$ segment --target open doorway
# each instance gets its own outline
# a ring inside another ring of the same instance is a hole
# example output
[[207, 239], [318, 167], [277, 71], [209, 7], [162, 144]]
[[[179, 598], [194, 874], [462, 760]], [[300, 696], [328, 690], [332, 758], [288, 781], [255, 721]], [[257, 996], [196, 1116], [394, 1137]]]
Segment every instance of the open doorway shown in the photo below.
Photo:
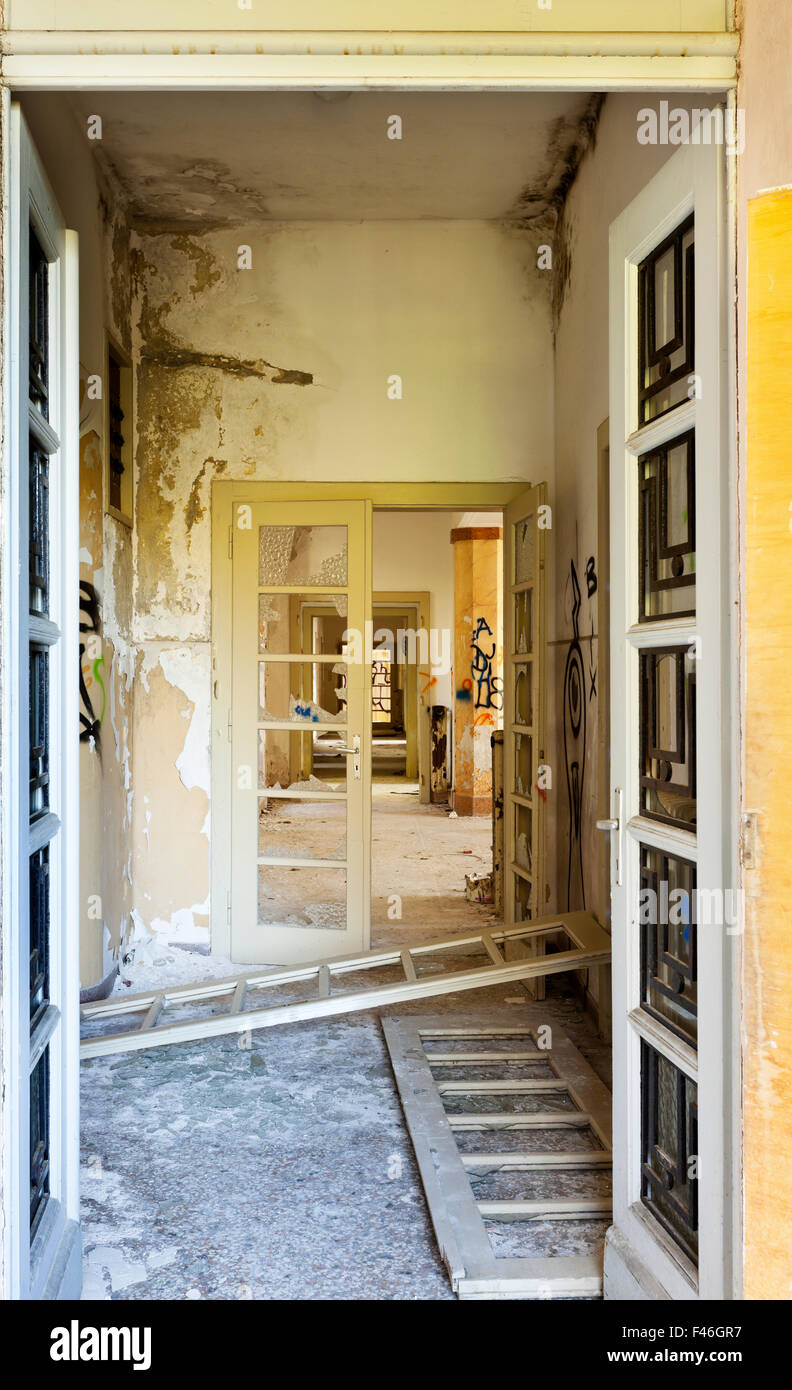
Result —
[[[379, 483], [326, 484], [328, 464], [342, 477], [367, 477], [375, 441], [377, 476], [446, 472], [445, 496], [466, 497], [458, 477], [480, 478], [481, 491], [511, 478], [515, 499], [550, 459], [557, 555], [572, 553], [573, 623], [550, 638], [580, 682], [562, 681], [575, 747], [559, 723], [545, 763], [569, 769], [569, 843], [583, 866], [596, 832], [587, 800], [599, 772], [579, 711], [596, 711], [595, 606], [582, 611], [574, 583], [585, 574], [586, 599], [599, 601], [589, 532], [595, 516], [588, 432], [606, 413], [609, 381], [602, 351], [582, 374], [577, 344], [606, 341], [608, 221], [646, 181], [645, 155], [619, 117], [635, 115], [622, 101], [609, 105], [595, 154], [622, 177], [602, 198], [599, 166], [587, 166], [571, 284], [559, 277], [560, 304], [552, 300], [535, 244], [544, 226], [501, 226], [503, 197], [477, 214], [455, 202], [450, 231], [416, 206], [383, 229], [382, 209], [362, 227], [337, 217], [273, 230], [247, 202], [227, 225], [203, 224], [197, 210], [174, 231], [167, 206], [136, 188], [125, 119], [116, 145], [108, 115], [108, 141], [130, 183], [130, 225], [116, 236], [137, 269], [134, 277], [114, 272], [111, 282], [137, 376], [135, 494], [130, 526], [102, 513], [102, 416], [86, 403], [83, 428], [84, 580], [103, 577], [102, 608], [111, 696], [102, 765], [97, 740], [82, 750], [103, 801], [85, 813], [83, 881], [88, 886], [123, 884], [123, 902], [105, 891], [101, 914], [82, 925], [98, 962], [147, 925], [167, 946], [181, 930], [205, 931], [210, 912], [216, 951], [240, 920], [251, 937], [273, 926], [304, 959], [351, 951], [343, 930], [367, 926], [363, 912], [343, 914], [350, 890], [374, 905], [374, 944], [465, 931], [495, 909], [465, 884], [493, 867], [486, 748], [498, 728], [503, 615], [470, 599], [457, 605], [456, 554], [464, 545], [490, 544], [500, 523], [492, 512], [390, 511], [388, 498], [376, 501], [372, 574], [366, 515]], [[541, 749], [533, 731], [542, 681], [528, 679], [539, 640], [532, 598], [539, 536], [521, 515], [508, 525], [515, 558], [508, 628], [514, 679], [509, 689], [514, 712], [505, 777], [511, 799], [508, 911], [521, 921], [544, 908], [545, 884], [532, 844], [542, 796], [533, 804]], [[428, 662], [420, 650], [400, 681], [398, 634], [378, 682], [376, 718], [368, 711], [375, 666], [345, 671], [337, 629], [411, 619], [403, 585], [429, 593]], [[360, 342], [381, 343], [381, 319], [399, 326], [401, 353], [432, 397], [405, 400], [400, 435], [386, 416], [393, 334], [372, 386], [360, 374]], [[454, 579], [444, 618], [419, 567], [424, 559], [450, 566]], [[250, 525], [219, 523], [219, 488], [232, 489]], [[336, 291], [357, 268], [355, 313], [341, 314]], [[416, 789], [409, 775], [409, 700], [415, 681]], [[56, 124], [41, 114], [41, 137], [56, 173]], [[229, 680], [229, 616], [245, 647]], [[386, 528], [394, 530], [391, 573], [378, 571]], [[545, 103], [531, 117], [537, 148], [544, 150]], [[103, 324], [92, 324], [94, 296], [83, 309], [104, 354]], [[278, 959], [268, 946], [264, 957], [234, 949], [233, 962]], [[432, 372], [406, 345], [431, 348]], [[256, 874], [271, 890], [263, 921]], [[208, 878], [210, 809], [211, 851], [225, 870]], [[371, 822], [357, 779], [374, 790]], [[281, 668], [262, 691], [258, 667]], [[274, 345], [260, 358], [262, 321]], [[322, 604], [317, 593], [335, 594], [347, 607]], [[567, 408], [584, 383], [586, 408]], [[293, 503], [301, 487], [311, 489], [301, 511]], [[251, 900], [232, 899], [244, 878]], [[119, 286], [130, 282], [135, 298], [124, 303]], [[231, 871], [231, 845], [245, 874]], [[268, 827], [261, 849], [259, 804]], [[682, 403], [688, 429], [696, 406]], [[386, 254], [398, 271], [383, 277]], [[520, 146], [519, 188], [527, 178]], [[585, 666], [578, 648], [590, 636]], [[156, 126], [157, 149], [169, 127]]]
[[[501, 730], [503, 713], [502, 515], [501, 511], [409, 510], [374, 510], [373, 527], [373, 649], [371, 669], [372, 779], [371, 900], [372, 947], [467, 931], [495, 918], [493, 878], [493, 735]], [[409, 554], [409, 575], [416, 592], [399, 592]]]

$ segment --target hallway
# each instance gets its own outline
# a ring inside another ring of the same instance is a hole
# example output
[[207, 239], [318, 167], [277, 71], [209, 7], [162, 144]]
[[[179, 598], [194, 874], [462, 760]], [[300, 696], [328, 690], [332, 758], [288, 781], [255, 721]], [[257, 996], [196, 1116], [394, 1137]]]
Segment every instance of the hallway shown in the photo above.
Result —
[[[453, 817], [446, 805], [419, 805], [418, 786], [395, 777], [373, 781], [372, 838], [372, 950], [448, 934], [468, 932], [499, 920], [490, 906], [468, 902], [465, 897], [465, 875], [490, 873], [492, 862], [492, 821], [490, 816]], [[324, 861], [343, 858], [345, 850], [345, 809], [343, 801], [271, 800], [259, 812], [260, 851], [286, 860], [307, 855]], [[299, 873], [283, 864], [260, 869], [260, 921], [297, 927], [344, 925], [343, 880], [336, 870], [303, 867]]]
[[[468, 902], [465, 897], [465, 875], [489, 873], [492, 866], [492, 820], [489, 816], [451, 817], [446, 805], [419, 805], [417, 785], [382, 778], [373, 782], [372, 847], [372, 949], [478, 930], [500, 920], [489, 905]], [[399, 900], [388, 905], [394, 896]]]

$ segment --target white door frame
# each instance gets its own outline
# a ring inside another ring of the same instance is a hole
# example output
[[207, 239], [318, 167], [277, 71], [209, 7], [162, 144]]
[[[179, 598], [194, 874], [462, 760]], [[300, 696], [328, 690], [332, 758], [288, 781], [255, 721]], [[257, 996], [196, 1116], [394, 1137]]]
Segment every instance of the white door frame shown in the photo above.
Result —
[[[708, 34], [597, 35], [596, 53], [585, 34], [504, 36], [494, 50], [488, 36], [443, 34], [439, 52], [434, 36], [410, 35], [397, 56], [371, 52], [371, 35], [338, 35], [347, 52], [332, 48], [306, 55], [305, 36], [230, 35], [219, 43], [217, 34], [136, 34], [141, 52], [122, 52], [121, 36], [91, 34], [90, 51], [84, 51], [84, 35], [62, 33], [11, 32], [4, 34], [2, 89], [4, 137], [8, 131], [8, 91], [70, 90], [85, 87], [98, 90], [384, 90], [509, 91], [700, 92], [728, 94], [730, 108], [736, 99], [738, 38], [730, 12], [728, 33]], [[3, 515], [4, 560], [3, 571], [3, 675], [14, 677], [14, 653], [5, 631], [14, 568], [11, 559], [16, 542]], [[15, 891], [9, 879], [16, 865], [10, 840], [4, 835], [2, 871], [3, 920], [8, 922]], [[224, 903], [216, 915], [213, 902], [212, 940], [218, 950], [227, 936]], [[736, 353], [731, 341], [727, 383], [732, 404], [735, 398]], [[0, 788], [12, 787], [19, 768], [3, 759]], [[13, 296], [4, 294], [5, 342], [9, 343]], [[3, 443], [5, 476], [13, 482], [9, 433]], [[9, 158], [4, 159], [3, 205], [10, 208]], [[3, 368], [3, 405], [10, 403], [8, 366]], [[725, 232], [733, 239], [736, 214], [733, 199]], [[736, 557], [733, 546], [729, 585], [735, 586]], [[4, 231], [4, 252], [10, 265], [8, 219]], [[10, 1037], [3, 1037], [4, 1068], [8, 1066]], [[736, 285], [736, 266], [730, 258], [728, 283]], [[6, 721], [4, 708], [4, 754], [12, 725]], [[735, 467], [731, 439], [727, 472]], [[76, 1053], [70, 1085], [77, 1086]], [[737, 1184], [732, 1206], [739, 1207]]]
[[[732, 775], [731, 610], [737, 587], [730, 563], [730, 406], [727, 314], [729, 282], [723, 149], [690, 145], [677, 152], [612, 225], [610, 270], [611, 650], [611, 815], [622, 820], [612, 839], [614, 1158], [614, 1239], [608, 1250], [624, 1245], [674, 1299], [724, 1299], [732, 1296], [731, 1184], [739, 1162], [735, 1149], [736, 1118], [732, 1109], [732, 1003], [738, 929], [698, 924], [698, 1051], [672, 1038], [640, 1009], [639, 840], [697, 862], [699, 890], [732, 888], [738, 880], [734, 859], [735, 791]], [[640, 1202], [640, 1046], [643, 1038], [699, 1085], [699, 1262], [697, 1271]], [[638, 456], [693, 428], [696, 432], [696, 617], [639, 622], [634, 599], [638, 591]], [[689, 647], [695, 654], [697, 681], [696, 753], [698, 813], [696, 833], [660, 825], [639, 815], [638, 651], [656, 645]], [[638, 265], [692, 211], [696, 218], [695, 365], [701, 393], [644, 426], [638, 425]]]
[[[4, 92], [3, 133], [6, 150], [4, 204], [8, 210], [3, 249], [13, 293], [6, 296], [4, 315], [3, 411], [6, 424], [2, 465], [5, 493], [2, 504], [2, 761], [0, 767], [0, 812], [2, 816], [3, 1030], [3, 1189], [5, 1298], [78, 1297], [81, 1284], [79, 1225], [79, 706], [79, 565], [78, 262], [76, 234], [67, 231], [17, 105], [10, 108]], [[30, 823], [27, 763], [29, 643], [32, 638], [48, 648], [50, 752], [49, 813]], [[50, 599], [48, 619], [28, 616], [28, 442], [30, 435], [50, 460], [49, 515]], [[46, 421], [28, 399], [28, 225], [32, 224], [49, 264], [49, 417]], [[31, 1246], [29, 1210], [29, 1075], [36, 1058], [48, 1046], [50, 1057], [50, 1194]], [[32, 1034], [29, 1023], [29, 856], [44, 844], [49, 845], [49, 1004]]]

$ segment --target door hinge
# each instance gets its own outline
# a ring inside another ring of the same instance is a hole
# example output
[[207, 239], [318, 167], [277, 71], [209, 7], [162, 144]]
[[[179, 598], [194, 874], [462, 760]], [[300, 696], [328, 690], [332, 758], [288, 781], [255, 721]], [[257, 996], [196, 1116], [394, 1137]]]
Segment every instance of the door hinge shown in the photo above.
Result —
[[228, 531], [228, 555], [229, 559], [233, 559], [233, 526], [229, 526]]
[[227, 924], [230, 925], [231, 923], [231, 894], [229, 890], [227, 893]]
[[231, 743], [232, 741], [232, 715], [230, 710], [228, 711], [227, 726], [227, 730], [228, 742]]
[[741, 819], [740, 852], [741, 862], [744, 868], [751, 869], [756, 866], [757, 844], [757, 813], [747, 812], [742, 814]]

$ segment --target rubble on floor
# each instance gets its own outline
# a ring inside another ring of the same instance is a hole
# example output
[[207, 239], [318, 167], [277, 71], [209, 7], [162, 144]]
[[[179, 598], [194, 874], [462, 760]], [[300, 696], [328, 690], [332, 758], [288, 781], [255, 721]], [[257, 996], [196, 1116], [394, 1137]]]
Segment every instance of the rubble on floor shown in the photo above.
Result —
[[[82, 1066], [84, 1297], [106, 1299], [444, 1300], [453, 1298], [435, 1243], [377, 1015], [368, 1013], [281, 1027], [243, 1038], [225, 1037], [88, 1062]], [[564, 1029], [607, 1083], [608, 1052], [564, 979], [556, 979], [542, 1008]], [[501, 1008], [511, 1023], [521, 1008], [505, 1001], [523, 993], [512, 984], [480, 991], [480, 1008]], [[183, 952], [187, 960], [172, 963], [180, 977], [221, 973], [214, 958]], [[450, 995], [433, 1003], [437, 1010], [471, 1009], [471, 996]]]

